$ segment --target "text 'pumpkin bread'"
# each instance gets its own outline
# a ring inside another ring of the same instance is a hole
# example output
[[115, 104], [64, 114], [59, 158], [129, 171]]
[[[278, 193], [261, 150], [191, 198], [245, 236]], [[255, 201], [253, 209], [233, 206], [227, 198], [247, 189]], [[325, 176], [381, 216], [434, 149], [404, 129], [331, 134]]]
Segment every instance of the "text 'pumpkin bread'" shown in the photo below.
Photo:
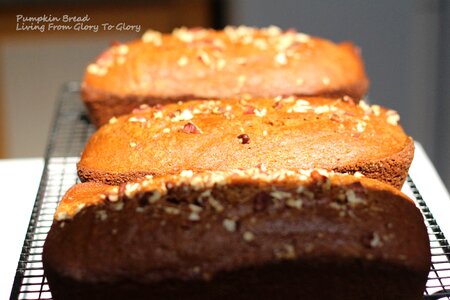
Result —
[[58, 208], [43, 249], [43, 265], [54, 299], [326, 299], [403, 299], [407, 300], [422, 299], [430, 264], [430, 251], [427, 231], [420, 212], [411, 200], [395, 188], [375, 180], [347, 175], [330, 174], [322, 170], [293, 172], [284, 170], [267, 171], [249, 169], [242, 171], [193, 173], [190, 169], [177, 174], [114, 186], [91, 182], [77, 185], [68, 191]]
[[335, 99], [327, 98], [297, 98], [292, 96], [272, 98], [246, 98], [219, 100], [195, 100], [155, 107], [144, 107], [128, 115], [112, 119], [91, 136], [77, 165], [79, 178], [83, 181], [93, 181], [115, 184], [133, 180], [146, 175], [175, 174], [186, 168], [195, 171], [243, 169], [260, 166], [270, 169], [276, 168], [303, 169], [320, 168], [343, 173], [353, 173], [358, 172], [400, 188], [404, 182], [413, 157], [414, 147], [412, 139], [406, 135], [398, 124], [399, 116], [395, 111], [387, 110], [376, 105], [369, 106], [362, 101], [357, 104], [349, 97]]
[[154, 31], [147, 31], [140, 40], [113, 46], [100, 55], [98, 59], [87, 67], [82, 87], [82, 95], [89, 112], [91, 120], [96, 126], [106, 123], [110, 118], [128, 113], [141, 104], [155, 105], [193, 98], [232, 98], [246, 93], [256, 97], [272, 97], [280, 95], [315, 96], [320, 95], [351, 96], [358, 100], [367, 92], [368, 82], [362, 60], [357, 49], [350, 42], [338, 44], [291, 30], [283, 31], [274, 26], [260, 29], [241, 26], [242, 27], [227, 27], [222, 31], [196, 28], [190, 29], [183, 28], [175, 29], [172, 34], [164, 34]]

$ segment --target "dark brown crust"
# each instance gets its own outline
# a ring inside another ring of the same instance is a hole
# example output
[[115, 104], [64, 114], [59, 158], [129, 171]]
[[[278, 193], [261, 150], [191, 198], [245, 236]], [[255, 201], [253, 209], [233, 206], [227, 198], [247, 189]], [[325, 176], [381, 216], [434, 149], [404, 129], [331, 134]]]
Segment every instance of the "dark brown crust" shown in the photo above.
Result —
[[[410, 271], [377, 262], [363, 262], [342, 260], [340, 264], [335, 264], [332, 271], [328, 270], [331, 264], [326, 261], [312, 263], [308, 261], [295, 263], [282, 263], [275, 265], [262, 266], [258, 268], [244, 269], [219, 276], [211, 282], [193, 281], [168, 281], [155, 284], [144, 284], [132, 282], [98, 283], [92, 284], [78, 282], [70, 278], [63, 277], [48, 268], [46, 274], [50, 281], [53, 299], [58, 300], [62, 299], [71, 300], [85, 299], [96, 300], [121, 300], [125, 299], [146, 300], [152, 295], [151, 299], [198, 299], [202, 300], [257, 299], [328, 300], [332, 299], [399, 300], [418, 300], [422, 298], [423, 275], [414, 273]], [[344, 277], [351, 284], [341, 284]]]
[[[81, 203], [89, 203], [89, 197], [97, 202], [79, 211], [71, 220], [55, 221], [46, 240], [43, 257], [45, 272], [55, 299], [81, 299], [89, 295], [89, 299], [145, 299], [150, 294], [156, 299], [272, 299], [282, 295], [283, 299], [413, 299], [421, 299], [430, 264], [430, 253], [428, 237], [421, 214], [410, 199], [388, 185], [369, 179], [333, 175], [328, 186], [326, 177], [315, 172], [306, 182], [287, 176], [284, 180], [262, 181], [242, 176], [224, 184], [212, 184], [211, 193], [224, 208], [219, 212], [206, 201], [199, 204], [198, 199], [208, 188], [197, 189], [193, 186], [194, 176], [188, 184], [175, 185], [181, 178], [173, 175], [157, 179], [148, 187], [129, 198], [121, 195], [118, 202], [95, 200], [102, 191], [108, 191], [113, 187], [91, 183], [75, 186], [61, 203], [75, 207]], [[296, 195], [299, 185], [304, 186], [301, 208], [287, 206], [287, 200], [276, 200], [268, 193], [280, 191]], [[135, 211], [155, 185], [159, 187], [163, 181], [169, 192], [157, 202], [145, 206], [141, 212]], [[188, 219], [192, 202], [203, 208], [195, 222]], [[349, 195], [344, 201], [337, 195], [352, 190], [361, 202], [355, 203]], [[225, 218], [236, 220], [236, 227], [230, 231], [223, 226]], [[174, 215], [163, 212], [164, 207], [178, 208], [182, 213]], [[245, 232], [252, 232], [252, 239], [245, 239]], [[107, 216], [99, 220], [99, 210]], [[313, 197], [306, 197], [305, 191], [312, 193]], [[82, 193], [85, 187], [93, 193]], [[118, 210], [117, 203], [124, 203]]]
[[400, 152], [396, 153], [389, 157], [376, 161], [369, 161], [342, 168], [334, 168], [333, 171], [341, 173], [345, 173], [354, 174], [355, 172], [359, 172], [363, 174], [367, 177], [381, 181], [391, 185], [398, 189], [401, 189], [407, 177], [410, 164], [412, 162], [414, 155], [414, 142], [409, 136], [403, 148]]

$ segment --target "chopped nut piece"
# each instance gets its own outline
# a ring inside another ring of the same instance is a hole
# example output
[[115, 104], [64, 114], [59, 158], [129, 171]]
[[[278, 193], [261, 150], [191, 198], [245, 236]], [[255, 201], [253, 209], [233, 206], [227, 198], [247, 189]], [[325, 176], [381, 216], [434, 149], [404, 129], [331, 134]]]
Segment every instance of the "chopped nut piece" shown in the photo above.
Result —
[[153, 113], [153, 118], [156, 119], [161, 119], [163, 118], [163, 114], [162, 111], [157, 111]]
[[225, 229], [230, 232], [235, 232], [237, 227], [236, 221], [231, 219], [224, 219], [222, 224]]
[[187, 65], [189, 61], [187, 57], [185, 56], [181, 56], [177, 61], [178, 66], [182, 67]]
[[180, 211], [178, 208], [172, 207], [164, 207], [164, 211], [169, 214], [177, 215], [181, 212]]
[[63, 212], [59, 212], [55, 215], [55, 219], [58, 221], [62, 221], [70, 218], [69, 217], [69, 216], [67, 212], [65, 211], [61, 211]]
[[185, 27], [180, 27], [182, 28], [177, 28], [173, 30], [172, 35], [179, 39], [181, 41], [186, 43], [190, 43], [194, 41], [194, 36], [193, 32], [189, 30]]
[[140, 184], [138, 183], [129, 183], [125, 185], [125, 193], [126, 197], [131, 198], [137, 193], [140, 188]]
[[113, 204], [112, 203], [112, 208], [117, 211], [118, 211], [122, 210], [124, 206], [124, 202], [120, 201], [122, 202], [117, 202]]
[[182, 177], [191, 178], [193, 175], [193, 171], [191, 170], [183, 170], [180, 172], [180, 176]]
[[112, 117], [109, 121], [109, 124], [112, 124], [117, 123], [117, 118], [116, 117]]
[[253, 241], [255, 237], [253, 233], [249, 231], [245, 231], [247, 232], [244, 232], [243, 237], [244, 240], [248, 242], [252, 241], [252, 239]]
[[303, 33], [297, 33], [296, 35], [296, 39], [298, 42], [305, 43], [309, 42], [311, 39], [312, 38], [308, 35]]
[[196, 212], [191, 212], [188, 217], [189, 220], [192, 221], [199, 221], [200, 219], [200, 215]]
[[[312, 108], [307, 100], [302, 99], [298, 99], [292, 107], [287, 110], [288, 113], [296, 112], [297, 113], [304, 113], [309, 111], [313, 109]], [[295, 100], [292, 98], [287, 98], [282, 100], [284, 101], [282, 102], [289, 102]]]
[[319, 114], [321, 114], [326, 113], [331, 111], [329, 110], [331, 110], [329, 105], [321, 105], [323, 106], [319, 106], [314, 109], [314, 113]]
[[354, 190], [348, 189], [350, 190], [346, 190], [346, 196], [349, 203], [349, 204], [353, 206], [353, 205], [360, 204], [365, 202], [363, 198], [361, 198], [356, 195]]
[[202, 207], [194, 204], [189, 204], [189, 209], [193, 212], [197, 212], [197, 213], [202, 211], [203, 209]]
[[292, 196], [292, 194], [288, 192], [280, 191], [274, 191], [270, 193], [271, 196], [276, 199], [280, 200], [288, 198], [291, 198]]
[[117, 53], [122, 56], [126, 55], [129, 51], [129, 49], [127, 45], [123, 44], [118, 46], [117, 47]]
[[152, 43], [156, 46], [160, 46], [162, 43], [162, 34], [159, 32], [152, 30], [147, 30], [142, 37], [142, 41], [145, 43]]
[[365, 113], [366, 114], [370, 114], [372, 113], [372, 109], [371, 108], [364, 100], [360, 100], [359, 104], [358, 104], [360, 108], [362, 108]]
[[249, 144], [250, 142], [250, 137], [246, 134], [241, 134], [237, 136], [238, 139], [240, 144]]
[[300, 209], [302, 208], [303, 203], [301, 199], [289, 199], [286, 201], [286, 205], [289, 207]]
[[383, 245], [383, 242], [382, 242], [378, 233], [374, 232], [373, 235], [373, 236], [370, 242], [370, 246], [373, 248], [380, 247]]
[[143, 123], [147, 122], [147, 119], [145, 117], [139, 116], [132, 116], [134, 117], [130, 117], [128, 120], [128, 122], [138, 122]]
[[183, 132], [190, 134], [199, 134], [203, 133], [201, 129], [197, 127], [194, 123], [190, 122], [187, 122], [183, 127]]
[[253, 44], [256, 47], [261, 50], [266, 50], [268, 46], [266, 41], [265, 40], [261, 38], [256, 38], [258, 39], [254, 39]]
[[278, 53], [275, 57], [275, 62], [279, 65], [286, 65], [288, 61], [287, 62], [287, 57], [285, 53], [283, 52]]
[[254, 114], [255, 112], [255, 107], [254, 107], [250, 105], [246, 105], [245, 109], [244, 110], [244, 114]]
[[211, 196], [208, 199], [208, 201], [212, 208], [217, 212], [222, 212], [224, 208], [222, 204], [217, 200]]
[[381, 111], [381, 109], [379, 105], [372, 105], [371, 108], [375, 116], [379, 116]]
[[296, 258], [296, 254], [294, 246], [290, 244], [283, 244], [282, 247], [278, 248], [279, 249], [274, 249], [274, 253], [277, 258], [280, 259], [294, 259]]
[[119, 195], [117, 194], [109, 194], [108, 196], [108, 200], [111, 202], [115, 202], [119, 200]]
[[398, 123], [400, 119], [400, 117], [397, 112], [393, 110], [390, 110], [386, 112], [387, 118], [387, 122], [392, 125], [398, 125]]
[[255, 108], [254, 111], [255, 115], [259, 117], [263, 117], [267, 114], [267, 110], [266, 108], [262, 108], [261, 110]]
[[130, 142], [130, 147], [134, 148], [135, 147], [138, 145], [134, 142]]
[[90, 64], [87, 68], [88, 73], [90, 73], [98, 76], [102, 76], [106, 75], [107, 71], [107, 68], [105, 67], [100, 67], [99, 65], [95, 64]]
[[148, 202], [150, 203], [154, 203], [160, 199], [161, 197], [161, 193], [159, 191], [155, 190], [148, 198]]
[[173, 114], [175, 114], [171, 119], [172, 122], [185, 121], [191, 120], [194, 117], [192, 113], [189, 109], [186, 109], [181, 112], [181, 113], [178, 111]]
[[209, 66], [211, 63], [211, 59], [209, 55], [208, 54], [208, 53], [202, 51], [202, 52], [199, 53], [198, 57], [201, 62], [207, 66]]
[[226, 65], [226, 60], [222, 58], [220, 59], [218, 59], [216, 63], [216, 68], [219, 70], [225, 69], [224, 68]]
[[270, 27], [264, 28], [261, 30], [267, 34], [267, 35], [272, 36], [279, 36], [282, 32], [280, 28], [276, 26], [272, 25], [268, 26]]
[[356, 130], [359, 132], [364, 132], [365, 128], [367, 125], [367, 123], [363, 121], [358, 121], [356, 126]]

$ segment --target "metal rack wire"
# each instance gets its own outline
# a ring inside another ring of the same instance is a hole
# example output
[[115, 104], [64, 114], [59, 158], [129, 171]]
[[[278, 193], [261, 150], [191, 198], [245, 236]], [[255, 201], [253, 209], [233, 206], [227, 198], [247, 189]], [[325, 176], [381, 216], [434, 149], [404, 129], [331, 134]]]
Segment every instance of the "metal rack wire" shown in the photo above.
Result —
[[[52, 223], [54, 213], [60, 199], [67, 189], [77, 182], [76, 163], [87, 139], [92, 133], [94, 129], [87, 120], [84, 107], [79, 99], [79, 83], [69, 83], [62, 89], [49, 140], [44, 169], [35, 203], [19, 261], [11, 293], [10, 299], [52, 299], [51, 293], [45, 277], [42, 265], [42, 253], [44, 241]], [[408, 184], [418, 206], [421, 210], [427, 225], [433, 262], [423, 298], [428, 300], [442, 299], [450, 299], [450, 247], [448, 242], [421, 195], [411, 178], [408, 178]]]

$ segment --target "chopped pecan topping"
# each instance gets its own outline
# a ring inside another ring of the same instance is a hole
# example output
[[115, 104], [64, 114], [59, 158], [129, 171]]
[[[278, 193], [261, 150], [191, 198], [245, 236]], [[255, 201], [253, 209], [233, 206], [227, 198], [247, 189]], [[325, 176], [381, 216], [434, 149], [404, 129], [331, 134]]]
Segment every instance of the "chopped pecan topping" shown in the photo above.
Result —
[[246, 134], [241, 134], [237, 136], [238, 139], [240, 144], [249, 144], [250, 142], [250, 137]]
[[252, 105], [247, 105], [244, 110], [244, 114], [254, 114], [255, 112], [255, 107], [251, 106]]
[[201, 134], [202, 132], [194, 123], [190, 122], [187, 122], [183, 127], [183, 132], [191, 134]]

